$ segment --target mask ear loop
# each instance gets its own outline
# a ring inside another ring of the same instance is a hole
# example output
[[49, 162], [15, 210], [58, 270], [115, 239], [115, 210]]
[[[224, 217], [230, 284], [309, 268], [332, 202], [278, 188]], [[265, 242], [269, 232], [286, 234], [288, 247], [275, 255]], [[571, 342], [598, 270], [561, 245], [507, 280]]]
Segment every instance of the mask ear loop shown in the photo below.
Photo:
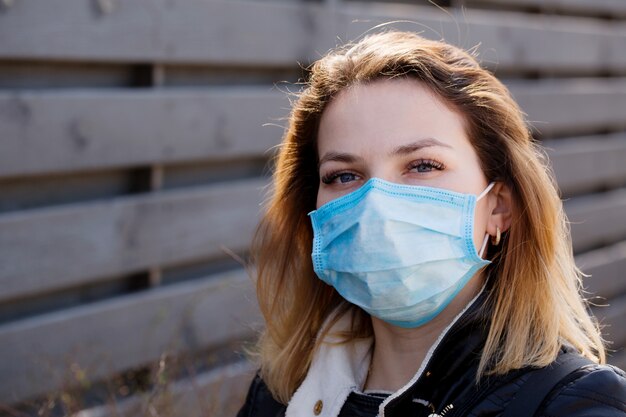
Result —
[[478, 201], [482, 198], [495, 186], [495, 182], [490, 182], [489, 184], [481, 194], [477, 197], [476, 201]]
[[[488, 242], [489, 238], [490, 237], [488, 233], [486, 233], [479, 253], [479, 257], [482, 258]], [[480, 200], [482, 198], [494, 187], [495, 183], [496, 182], [490, 182], [489, 184], [483, 192], [477, 197], [476, 201]]]
[[479, 257], [484, 259], [483, 256], [485, 250], [490, 236], [488, 235], [490, 234], [486, 233], [479, 253]]

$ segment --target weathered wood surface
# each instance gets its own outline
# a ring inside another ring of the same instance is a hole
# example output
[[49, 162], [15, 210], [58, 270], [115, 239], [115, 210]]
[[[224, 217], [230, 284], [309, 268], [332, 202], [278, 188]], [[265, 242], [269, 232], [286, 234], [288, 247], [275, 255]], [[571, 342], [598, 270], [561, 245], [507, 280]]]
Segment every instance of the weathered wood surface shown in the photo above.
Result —
[[[269, 87], [246, 87], [242, 88], [215, 88], [199, 90], [90, 92], [22, 92], [14, 94], [0, 93], [0, 127], [3, 133], [3, 151], [0, 155], [0, 176], [39, 174], [54, 171], [71, 171], [187, 161], [270, 156], [269, 149], [280, 142], [289, 106], [288, 94]], [[626, 79], [589, 81], [569, 80], [546, 84], [538, 82], [511, 85], [512, 92], [536, 128], [545, 134], [568, 133], [600, 127], [626, 127]], [[606, 172], [609, 178], [619, 182], [624, 176], [623, 165], [618, 162], [622, 155], [625, 137], [620, 134], [591, 146], [592, 137], [575, 147], [579, 149], [592, 150], [601, 159], [611, 152], [612, 158], [599, 169], [590, 166], [593, 160], [585, 161], [586, 169], [571, 177], [577, 180], [566, 181], [564, 187], [587, 187], [589, 183], [597, 184], [601, 172]], [[564, 144], [561, 152], [568, 154], [567, 158], [583, 159], [580, 152]], [[559, 178], [570, 178], [571, 168], [557, 160], [557, 169], [568, 171]], [[591, 169], [594, 175], [586, 176]]]
[[267, 182], [263, 179], [249, 179], [127, 197], [120, 197], [102, 201], [11, 213], [0, 217], [0, 301], [93, 282], [106, 277], [146, 269], [155, 265], [164, 265], [224, 255], [223, 248], [237, 252], [247, 248], [258, 219], [259, 209]]
[[602, 135], [547, 141], [542, 144], [548, 153], [560, 189], [565, 195], [578, 194], [599, 189], [607, 189], [613, 187], [618, 187], [626, 184], [626, 133], [621, 133], [607, 135]]
[[[295, 62], [308, 62], [337, 44], [335, 34], [343, 41], [353, 39], [376, 24], [392, 21], [406, 21], [414, 23], [395, 23], [395, 27], [424, 31], [425, 36], [438, 39], [442, 37], [467, 48], [481, 44], [480, 50], [485, 52], [485, 64], [504, 69], [595, 70], [623, 70], [626, 66], [626, 28], [623, 24], [545, 15], [540, 19], [522, 14], [471, 10], [449, 14], [433, 8], [405, 5], [358, 3], [338, 4], [327, 8], [323, 4], [214, 1], [153, 1], [113, 2], [114, 7], [98, 9], [94, 4], [76, 0], [49, 0], [45, 2], [16, 2], [0, 16], [0, 57], [15, 58], [61, 59], [66, 60], [192, 62], [232, 65], [293, 66]], [[55, 19], [48, 19], [49, 13], [55, 13]]]
[[241, 362], [226, 366], [222, 368], [200, 374], [185, 380], [178, 381], [162, 390], [134, 396], [119, 402], [82, 411], [74, 417], [132, 417], [148, 415], [149, 405], [159, 410], [172, 410], [172, 415], [191, 417], [224, 416], [235, 416], [244, 401], [247, 389], [254, 375], [255, 369], [254, 365], [248, 362]]
[[[108, 10], [98, 8], [96, 3], [73, 0], [50, 0], [46, 2], [17, 2], [0, 16], [0, 57], [76, 60], [148, 62], [204, 62], [213, 64], [279, 66], [294, 66], [296, 61], [316, 56], [322, 51], [334, 45], [334, 37], [329, 26], [332, 22], [325, 7], [317, 4], [278, 4], [249, 2], [189, 0], [184, 1], [146, 0], [113, 3], [117, 6]], [[54, 13], [57, 17], [49, 20], [50, 13]]]
[[[157, 65], [157, 78], [167, 79], [169, 68], [200, 65], [203, 70], [285, 71], [309, 63], [340, 41], [357, 38], [377, 24], [400, 19], [392, 27], [421, 31], [429, 38], [444, 38], [465, 48], [475, 47], [484, 65], [509, 78], [505, 81], [541, 138], [558, 138], [545, 142], [561, 190], [569, 198], [564, 205], [571, 222], [577, 263], [592, 276], [584, 281], [590, 293], [606, 298], [610, 307], [594, 309], [619, 351], [611, 362], [626, 367], [626, 304], [623, 274], [626, 263], [626, 167], [626, 77], [514, 80], [521, 74], [592, 77], [601, 74], [626, 74], [626, 22], [563, 16], [530, 15], [513, 12], [477, 10], [454, 9], [448, 14], [434, 8], [404, 4], [379, 4], [363, 2], [278, 2], [137, 0], [130, 2], [87, 2], [76, 0], [48, 0], [44, 2], [13, 1], [0, 6], [0, 64], [13, 60], [124, 68], [137, 64]], [[269, 158], [268, 150], [279, 142], [290, 105], [284, 93], [270, 86], [241, 86], [137, 89], [27, 90], [0, 93], [0, 178], [8, 180], [57, 172], [78, 175], [87, 170], [122, 170], [130, 167], [165, 166], [190, 162], [239, 164]], [[256, 178], [4, 214], [0, 215], [0, 302], [14, 301], [64, 288], [76, 288], [118, 275], [223, 256], [222, 246], [239, 252], [247, 248], [267, 180]], [[94, 380], [157, 360], [164, 351], [179, 353], [197, 351], [254, 336], [260, 322], [249, 280], [241, 270], [184, 283], [179, 283], [0, 325], [0, 403], [11, 403], [62, 388], [72, 380], [70, 366], [74, 362]], [[233, 415], [232, 402], [239, 406], [253, 368], [237, 363], [173, 385], [172, 415]], [[626, 3], [620, 0], [479, 0], [483, 3], [535, 7], [547, 12], [626, 16]], [[119, 406], [120, 415], [138, 415], [146, 407], [146, 397], [135, 397]], [[118, 415], [102, 407], [80, 417]]]
[[626, 17], [626, 3], [622, 0], [465, 0], [466, 7], [471, 7], [478, 4], [486, 5], [512, 7], [516, 6], [529, 7], [534, 7], [546, 12], [581, 13], [586, 13], [592, 15], [601, 15], [622, 18]]
[[[516, 72], [528, 70], [549, 71], [596, 71], [601, 68], [608, 70], [619, 70], [626, 62], [623, 52], [625, 45], [622, 39], [626, 26], [584, 19], [554, 16], [538, 16], [498, 11], [484, 11], [452, 9], [449, 14], [430, 8], [424, 10], [410, 5], [386, 5], [374, 3], [353, 3], [348, 9], [348, 19], [346, 39], [353, 39], [377, 24], [398, 21], [390, 26], [415, 31], [423, 31], [423, 35], [435, 39], [443, 38], [466, 49], [477, 46], [484, 66], [496, 69]], [[582, 50], [590, 54], [584, 57], [579, 56]]]
[[573, 198], [564, 204], [566, 213], [571, 224], [571, 233], [573, 241], [574, 251], [581, 252], [603, 245], [607, 245], [626, 239], [626, 233], [626, 189], [617, 189], [612, 191]]
[[164, 351], [173, 354], [199, 350], [228, 341], [252, 337], [259, 327], [260, 320], [250, 279], [242, 269], [199, 280], [159, 288], [110, 300], [73, 308], [0, 326], [0, 375], [3, 382], [0, 386], [0, 403], [8, 404], [53, 390], [77, 384], [71, 371], [71, 364], [84, 371], [88, 380], [94, 380], [157, 360]]
[[283, 132], [280, 126], [273, 125], [286, 115], [289, 103], [285, 95], [268, 87], [247, 87], [243, 88], [215, 88], [199, 90], [156, 91], [148, 92], [122, 90], [113, 92], [101, 91], [0, 93], [0, 129], [2, 133], [2, 151], [0, 155], [0, 176], [37, 174], [55, 171], [73, 171], [164, 163], [270, 156], [266, 151], [280, 141]]
[[569, 134], [582, 134], [610, 129], [626, 131], [626, 79], [619, 78], [613, 79], [568, 79], [515, 82], [511, 81], [508, 84], [513, 94], [523, 111], [527, 113], [527, 119], [539, 136], [545, 136]]
[[626, 267], [626, 240], [616, 244], [581, 254], [576, 257], [576, 263], [585, 274], [591, 275], [583, 280], [584, 288], [586, 292], [585, 296], [596, 306], [593, 310], [603, 328], [603, 335], [610, 343], [608, 347], [617, 350], [616, 354], [609, 358], [609, 362], [622, 368], [626, 368], [626, 327], [623, 323], [626, 319], [626, 294], [624, 286], [624, 271]]
[[608, 347], [619, 348], [623, 348], [626, 344], [626, 326], [623, 324], [626, 319], [626, 296], [624, 296], [619, 298], [613, 299], [606, 303], [607, 307], [594, 307], [593, 311], [598, 319], [600, 324], [604, 328], [602, 329], [603, 337], [610, 343]]
[[592, 296], [600, 296], [605, 299], [616, 298], [621, 295], [626, 294], [625, 284], [626, 258], [626, 240], [612, 245], [591, 251], [576, 256], [576, 263], [583, 272], [591, 276], [584, 279], [585, 290]]
[[626, 319], [626, 289], [624, 285], [623, 272], [626, 265], [626, 239], [617, 243], [576, 256], [576, 263], [582, 271], [590, 276], [584, 278], [583, 283], [586, 297], [592, 302], [594, 314], [598, 317], [600, 324], [606, 326], [603, 330], [603, 336], [612, 343], [612, 347], [623, 348], [626, 344], [626, 327], [623, 323]]

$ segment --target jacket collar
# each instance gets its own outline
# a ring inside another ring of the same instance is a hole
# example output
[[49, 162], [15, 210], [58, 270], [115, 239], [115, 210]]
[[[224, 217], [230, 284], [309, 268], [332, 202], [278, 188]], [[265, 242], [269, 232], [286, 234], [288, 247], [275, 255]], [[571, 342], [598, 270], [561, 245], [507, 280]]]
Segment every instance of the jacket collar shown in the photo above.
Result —
[[337, 417], [350, 392], [360, 389], [364, 383], [370, 363], [372, 339], [359, 339], [349, 343], [338, 343], [339, 339], [332, 334], [350, 329], [352, 316], [348, 313], [342, 316], [328, 332], [326, 337], [320, 346], [313, 359], [306, 377], [289, 402], [286, 412], [286, 417], [296, 417], [306, 415], [311, 415], [311, 411], [320, 417]]
[[[372, 339], [361, 339], [348, 343], [338, 343], [338, 339], [333, 334], [349, 329], [351, 324], [351, 316], [348, 312], [342, 316], [331, 329], [315, 354], [307, 375], [287, 406], [286, 417], [292, 417], [315, 414], [321, 417], [337, 417], [349, 394], [353, 391], [360, 391], [365, 381], [371, 358]], [[478, 344], [484, 339], [480, 336], [468, 346], [467, 340], [463, 340], [463, 353], [449, 348], [452, 339], [457, 340], [458, 333], [475, 324], [478, 313], [486, 298], [485, 286], [481, 291], [452, 321], [442, 332], [430, 349], [417, 372], [407, 384], [389, 397], [381, 404], [380, 416], [384, 417], [387, 408], [394, 408], [419, 382], [425, 370], [434, 367], [435, 363], [445, 361], [448, 365], [461, 364], [469, 352], [475, 350], [473, 345]]]

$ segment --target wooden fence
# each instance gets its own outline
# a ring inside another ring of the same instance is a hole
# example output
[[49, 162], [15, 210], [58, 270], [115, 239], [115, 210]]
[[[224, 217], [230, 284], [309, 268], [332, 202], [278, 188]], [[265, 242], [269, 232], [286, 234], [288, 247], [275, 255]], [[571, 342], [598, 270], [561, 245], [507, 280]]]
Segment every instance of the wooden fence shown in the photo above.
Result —
[[[609, 307], [594, 308], [613, 344], [610, 362], [626, 368], [626, 282], [622, 271], [626, 270], [626, 3], [620, 0], [474, 0], [439, 2], [445, 9], [423, 2], [288, 1], [142, 0], [3, 0], [0, 5], [0, 412], [32, 414], [46, 406], [51, 416], [82, 408], [78, 416], [148, 415], [149, 407], [160, 407], [161, 415], [230, 415], [238, 408], [253, 371], [242, 352], [261, 326], [250, 281], [236, 256], [245, 254], [269, 182], [266, 164], [280, 139], [289, 104], [286, 93], [302, 75], [302, 68], [339, 42], [354, 39], [381, 23], [392, 21], [395, 28], [411, 30], [467, 48], [477, 47], [482, 62], [507, 84], [526, 113], [538, 139], [545, 143], [564, 197], [578, 263], [590, 276], [585, 285]], [[135, 394], [130, 377], [144, 379], [148, 393]], [[187, 371], [164, 378], [168, 365], [179, 361]], [[112, 400], [111, 385], [120, 379], [117, 399], [131, 392], [125, 400]], [[84, 397], [82, 406], [71, 402]]]

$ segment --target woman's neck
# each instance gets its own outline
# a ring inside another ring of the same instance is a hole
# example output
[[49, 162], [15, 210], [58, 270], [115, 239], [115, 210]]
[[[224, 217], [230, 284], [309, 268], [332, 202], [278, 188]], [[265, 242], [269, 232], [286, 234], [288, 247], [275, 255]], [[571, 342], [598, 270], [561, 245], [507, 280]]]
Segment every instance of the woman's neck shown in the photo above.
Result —
[[422, 326], [410, 329], [397, 327], [372, 316], [372, 322], [375, 340], [368, 374], [363, 389], [368, 390], [397, 391], [410, 381], [417, 372], [425, 359], [430, 349], [445, 329], [480, 291], [484, 281], [481, 274], [476, 274], [449, 305], [434, 319]]

